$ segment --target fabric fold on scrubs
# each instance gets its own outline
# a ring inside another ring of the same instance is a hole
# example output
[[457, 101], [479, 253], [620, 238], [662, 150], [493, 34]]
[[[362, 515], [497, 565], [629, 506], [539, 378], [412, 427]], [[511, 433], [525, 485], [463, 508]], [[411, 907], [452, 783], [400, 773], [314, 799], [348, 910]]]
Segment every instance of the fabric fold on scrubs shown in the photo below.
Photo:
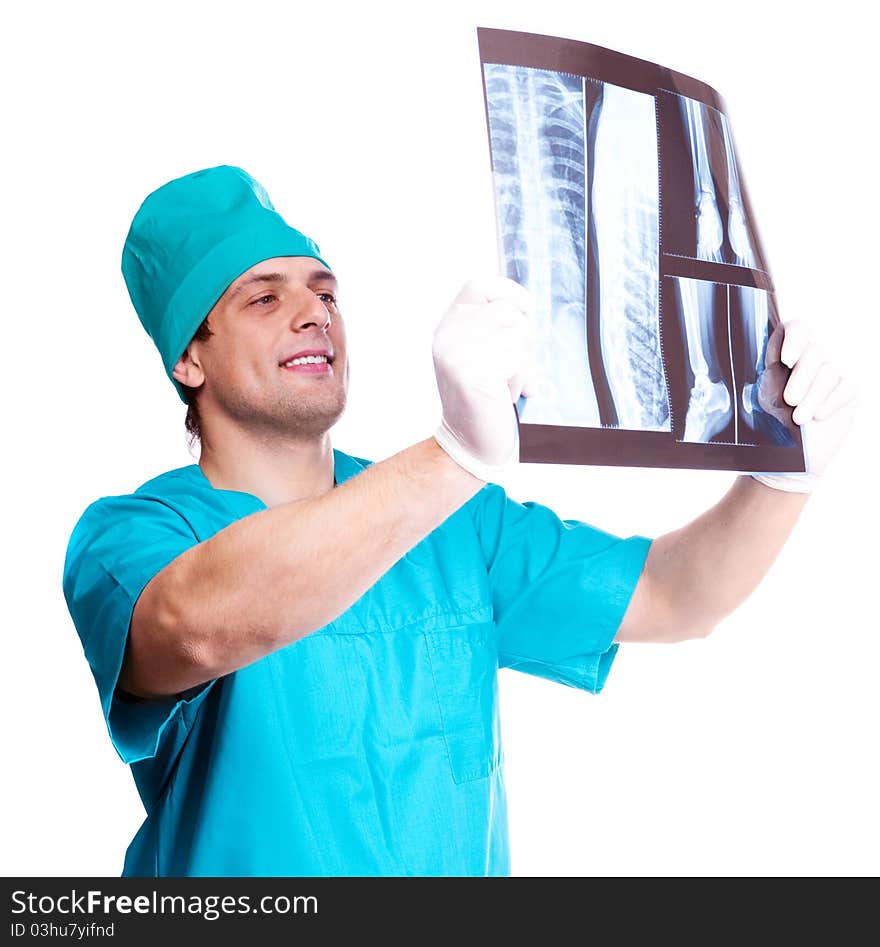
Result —
[[[401, 558], [349, 608], [326, 626], [176, 700], [125, 701], [115, 689], [134, 604], [149, 580], [177, 556], [235, 521], [266, 508], [251, 494], [214, 488], [196, 464], [163, 473], [126, 496], [100, 498], [86, 510], [71, 535], [63, 577], [64, 593], [96, 682], [111, 741], [131, 770], [147, 816], [126, 850], [122, 876], [466, 876], [511, 873], [497, 679], [499, 667], [510, 667], [596, 693], [602, 688], [615, 651], [614, 634], [640, 574], [650, 541], [637, 536], [621, 540], [581, 522], [561, 520], [545, 506], [515, 503], [498, 485], [488, 485]], [[334, 450], [335, 480], [342, 485], [371, 463]]]
[[472, 506], [476, 528], [485, 554], [498, 637], [499, 665], [595, 693], [601, 691], [619, 646], [613, 641], [643, 568], [652, 540], [638, 535], [623, 539], [576, 520], [562, 520], [546, 506], [533, 502], [519, 503], [509, 498], [501, 487], [489, 483], [480, 493], [481, 502]]

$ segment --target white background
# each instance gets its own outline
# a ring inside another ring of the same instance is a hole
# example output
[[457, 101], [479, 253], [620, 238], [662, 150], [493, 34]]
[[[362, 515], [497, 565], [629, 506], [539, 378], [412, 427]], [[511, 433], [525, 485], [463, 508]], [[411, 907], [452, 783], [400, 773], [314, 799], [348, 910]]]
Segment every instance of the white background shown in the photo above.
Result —
[[[2, 248], [4, 453], [2, 714], [4, 763], [1, 870], [4, 875], [119, 875], [125, 848], [144, 817], [133, 783], [107, 738], [93, 682], [59, 585], [67, 538], [82, 508], [101, 494], [128, 492], [162, 470], [192, 462], [183, 436], [183, 409], [129, 303], [118, 262], [131, 216], [148, 192], [173, 177], [220, 163], [239, 164], [262, 182], [287, 220], [314, 238], [340, 278], [353, 365], [349, 408], [333, 433], [335, 447], [377, 460], [431, 434], [439, 412], [430, 358], [430, 334], [444, 307], [467, 277], [498, 270], [476, 26], [552, 34], [602, 45], [701, 78], [724, 96], [784, 319], [803, 318], [862, 391], [856, 428], [766, 579], [746, 603], [704, 641], [622, 648], [603, 695], [596, 697], [507, 670], [500, 677], [515, 875], [876, 875], [880, 866], [877, 808], [878, 626], [876, 612], [877, 455], [873, 384], [878, 343], [876, 150], [873, 140], [873, 31], [854, 2], [798, 7], [761, 2], [474, 2], [453, 4], [154, 2], [148, 4], [42, 3], [4, 13], [0, 62], [4, 105]], [[684, 524], [720, 499], [735, 475], [719, 472], [527, 465], [503, 481], [515, 498], [536, 500], [618, 534], [655, 536]]]

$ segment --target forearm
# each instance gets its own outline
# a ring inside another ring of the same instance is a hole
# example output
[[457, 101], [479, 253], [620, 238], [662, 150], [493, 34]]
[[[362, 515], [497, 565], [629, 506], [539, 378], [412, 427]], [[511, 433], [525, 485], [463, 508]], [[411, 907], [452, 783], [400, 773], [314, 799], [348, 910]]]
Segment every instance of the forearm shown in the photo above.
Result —
[[706, 635], [750, 595], [766, 574], [789, 536], [807, 500], [808, 494], [786, 492], [770, 488], [747, 476], [739, 476], [725, 496], [713, 507], [682, 528], [656, 538], [651, 545], [640, 584], [645, 607], [631, 619], [620, 640], [674, 641]]
[[321, 497], [285, 504], [245, 517], [181, 555], [148, 584], [134, 612], [123, 685], [134, 694], [151, 695], [175, 693], [246, 665], [322, 627], [342, 613], [408, 551], [476, 493], [484, 484], [453, 462], [432, 437], [378, 463]]

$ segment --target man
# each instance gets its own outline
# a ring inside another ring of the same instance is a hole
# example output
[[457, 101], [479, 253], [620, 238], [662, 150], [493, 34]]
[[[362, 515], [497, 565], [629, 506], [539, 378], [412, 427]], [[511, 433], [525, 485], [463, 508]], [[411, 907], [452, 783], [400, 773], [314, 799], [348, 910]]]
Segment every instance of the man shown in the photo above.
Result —
[[221, 165], [178, 178], [150, 194], [136, 213], [123, 250], [123, 272], [135, 308], [188, 409], [188, 425], [200, 434], [200, 463], [161, 474], [129, 495], [102, 498], [87, 508], [71, 535], [64, 571], [64, 594], [97, 682], [109, 734], [120, 757], [129, 764], [148, 815], [126, 853], [123, 875], [501, 875], [510, 873], [496, 678], [498, 667], [512, 667], [597, 694], [621, 642], [681, 640], [705, 635], [753, 590], [776, 556], [848, 425], [853, 391], [822, 361], [795, 322], [767, 357], [794, 367], [785, 392], [798, 423], [811, 425], [809, 476], [740, 477], [716, 506], [682, 529], [656, 539], [620, 539], [536, 505], [515, 503], [493, 482], [517, 449], [513, 403], [527, 384], [532, 299], [522, 287], [503, 277], [467, 283], [436, 328], [433, 352], [443, 416], [434, 434], [382, 462], [371, 463], [332, 449], [329, 432], [347, 402], [348, 354], [334, 276], [313, 241], [283, 222], [262, 187], [241, 169]]

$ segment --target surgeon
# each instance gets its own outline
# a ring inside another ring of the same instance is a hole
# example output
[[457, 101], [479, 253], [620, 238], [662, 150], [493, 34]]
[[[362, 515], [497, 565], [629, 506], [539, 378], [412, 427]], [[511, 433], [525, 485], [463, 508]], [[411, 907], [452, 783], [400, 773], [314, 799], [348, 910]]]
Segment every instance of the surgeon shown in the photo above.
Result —
[[[809, 475], [739, 476], [721, 501], [692, 522], [664, 536], [619, 538], [534, 503], [515, 503], [495, 482], [517, 451], [514, 401], [528, 389], [530, 341], [538, 331], [527, 290], [500, 276], [467, 282], [437, 324], [432, 351], [443, 414], [420, 441], [382, 461], [353, 457], [332, 446], [330, 432], [345, 408], [350, 373], [345, 327], [332, 268], [312, 240], [284, 222], [261, 185], [240, 167], [216, 166], [172, 180], [145, 197], [123, 243], [122, 268], [131, 300], [187, 410], [186, 425], [200, 441], [199, 462], [155, 476], [129, 494], [102, 497], [86, 507], [71, 535], [64, 565], [63, 592], [95, 679], [110, 740], [132, 773], [147, 815], [124, 855], [123, 876], [508, 875], [510, 863], [497, 683], [499, 668], [513, 668], [595, 694], [602, 690], [620, 643], [676, 641], [704, 636], [750, 594], [768, 570], [849, 428], [856, 395], [795, 321], [774, 336], [772, 360], [792, 368], [784, 396], [810, 443]], [[377, 317], [374, 330], [387, 336], [390, 358], [401, 358], [391, 328]]]

